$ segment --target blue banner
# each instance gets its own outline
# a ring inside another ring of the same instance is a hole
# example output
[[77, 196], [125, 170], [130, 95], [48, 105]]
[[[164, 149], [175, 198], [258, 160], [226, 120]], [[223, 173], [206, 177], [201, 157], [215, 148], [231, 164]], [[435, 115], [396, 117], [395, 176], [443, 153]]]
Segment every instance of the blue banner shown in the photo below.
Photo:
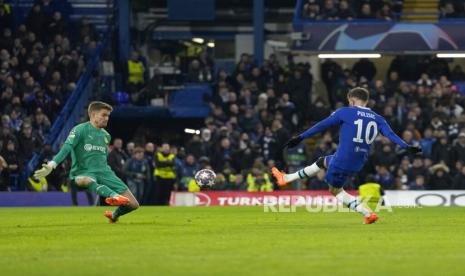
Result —
[[368, 22], [336, 22], [332, 23], [328, 22], [316, 22], [306, 21], [294, 26], [297, 31], [301, 31], [308, 39], [301, 40], [301, 43], [295, 45], [293, 49], [297, 50], [318, 51], [371, 51], [388, 52], [411, 51], [452, 51], [465, 50], [464, 22], [416, 23]]

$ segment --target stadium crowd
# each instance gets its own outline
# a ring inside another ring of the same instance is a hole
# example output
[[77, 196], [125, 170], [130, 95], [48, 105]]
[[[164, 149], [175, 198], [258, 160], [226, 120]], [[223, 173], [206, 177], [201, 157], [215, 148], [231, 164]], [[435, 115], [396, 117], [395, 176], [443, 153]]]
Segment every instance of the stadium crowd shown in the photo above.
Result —
[[[167, 204], [171, 189], [194, 191], [200, 190], [193, 179], [195, 172], [203, 168], [213, 168], [217, 174], [217, 184], [212, 188], [218, 190], [268, 191], [278, 189], [269, 172], [271, 167], [277, 166], [293, 172], [311, 163], [321, 156], [333, 153], [337, 146], [337, 131], [333, 129], [307, 140], [297, 147], [283, 151], [282, 146], [291, 136], [299, 133], [330, 114], [335, 109], [345, 105], [347, 90], [357, 86], [369, 88], [371, 92], [369, 107], [385, 117], [396, 133], [410, 144], [419, 144], [423, 150], [423, 155], [411, 156], [380, 135], [375, 141], [367, 164], [363, 171], [345, 184], [353, 189], [366, 182], [377, 182], [385, 189], [465, 189], [465, 127], [464, 96], [459, 93], [453, 82], [465, 81], [465, 74], [460, 66], [454, 66], [452, 71], [443, 59], [399, 56], [393, 60], [384, 80], [375, 79], [377, 68], [370, 60], [362, 59], [355, 63], [352, 68], [343, 69], [336, 61], [328, 59], [321, 64], [322, 79], [326, 87], [327, 95], [312, 90], [313, 82], [309, 64], [296, 64], [290, 56], [286, 65], [281, 65], [273, 54], [260, 68], [256, 66], [251, 55], [243, 54], [233, 73], [229, 74], [220, 68], [213, 83], [214, 93], [207, 100], [211, 106], [211, 115], [204, 119], [205, 125], [199, 135], [194, 135], [183, 145], [172, 145], [164, 144], [159, 147], [149, 142], [143, 147], [136, 146], [133, 142], [127, 142], [123, 149], [123, 140], [116, 139], [109, 157], [111, 165], [128, 184], [132, 191], [145, 204]], [[314, 177], [283, 189], [327, 189], [323, 170]]]
[[[258, 190], [266, 191], [274, 188], [270, 181], [269, 168], [276, 165], [292, 171], [305, 166], [321, 156], [333, 153], [336, 147], [337, 133], [333, 130], [307, 141], [304, 145], [287, 151], [283, 155], [281, 147], [290, 136], [299, 133], [330, 114], [333, 110], [345, 104], [347, 90], [360, 85], [369, 88], [371, 92], [369, 107], [385, 117], [396, 133], [410, 144], [419, 144], [423, 149], [423, 155], [411, 157], [380, 135], [375, 142], [366, 169], [346, 185], [355, 187], [372, 177], [386, 189], [465, 189], [465, 125], [464, 98], [451, 81], [465, 81], [465, 75], [460, 66], [456, 66], [450, 71], [448, 63], [441, 59], [427, 57], [415, 58], [400, 56], [392, 61], [385, 80], [375, 79], [376, 67], [370, 60], [362, 59], [349, 69], [342, 69], [340, 65], [328, 59], [321, 66], [322, 78], [328, 92], [327, 99], [311, 91], [312, 79], [309, 64], [294, 64], [290, 58], [288, 66], [281, 66], [273, 54], [260, 68], [254, 65], [251, 56], [244, 54], [232, 75], [220, 69], [215, 85], [215, 94], [210, 100], [212, 115], [205, 119], [205, 127], [200, 135], [193, 136], [186, 146], [186, 153], [210, 161], [212, 167], [218, 172], [218, 188]], [[322, 173], [306, 182], [297, 184], [292, 188], [319, 189], [325, 188]], [[239, 179], [244, 179], [239, 186], [233, 180], [239, 175]]]
[[402, 1], [390, 0], [374, 0], [370, 1], [358, 0], [303, 0], [302, 15], [305, 19], [318, 20], [342, 20], [365, 19], [396, 20], [396, 13], [400, 12], [402, 5]]
[[44, 138], [68, 97], [75, 87], [76, 82], [85, 68], [85, 61], [95, 51], [97, 34], [91, 24], [84, 19], [77, 25], [78, 35], [69, 36], [70, 22], [61, 15], [59, 1], [40, 0], [35, 3], [27, 17], [24, 24], [15, 24], [11, 6], [0, 1], [0, 113], [1, 117], [0, 134], [0, 190], [18, 189], [18, 176], [25, 164], [37, 150], [42, 148]]
[[[314, 20], [348, 20], [369, 19], [388, 20], [388, 21], [397, 19], [396, 15], [402, 11], [403, 1], [391, 0], [373, 0], [369, 1], [365, 0], [303, 0], [302, 14], [303, 18]], [[442, 0], [438, 2], [438, 10], [437, 12], [440, 18], [445, 19], [450, 19], [465, 18], [465, 2], [461, 0]]]
[[461, 0], [443, 0], [439, 1], [439, 9], [441, 18], [450, 19], [465, 18], [465, 2]]

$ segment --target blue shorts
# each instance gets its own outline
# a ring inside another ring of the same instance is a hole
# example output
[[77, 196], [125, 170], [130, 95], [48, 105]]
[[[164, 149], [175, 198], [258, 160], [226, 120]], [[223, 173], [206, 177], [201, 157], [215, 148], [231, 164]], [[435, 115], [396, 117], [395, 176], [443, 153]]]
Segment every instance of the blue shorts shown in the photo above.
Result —
[[333, 166], [332, 163], [333, 155], [330, 155], [325, 157], [326, 165], [327, 169], [326, 173], [325, 180], [331, 187], [338, 188], [342, 188], [347, 180], [354, 175], [354, 172], [352, 172], [340, 169]]

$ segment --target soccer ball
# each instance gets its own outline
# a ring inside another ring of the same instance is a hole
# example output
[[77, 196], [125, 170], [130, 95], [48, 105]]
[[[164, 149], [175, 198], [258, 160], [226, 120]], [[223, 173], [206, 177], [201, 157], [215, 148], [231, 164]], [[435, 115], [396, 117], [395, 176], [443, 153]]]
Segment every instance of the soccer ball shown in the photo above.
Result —
[[215, 184], [216, 176], [216, 175], [212, 170], [208, 169], [202, 169], [195, 174], [194, 178], [197, 184], [201, 187], [210, 187], [214, 185]]

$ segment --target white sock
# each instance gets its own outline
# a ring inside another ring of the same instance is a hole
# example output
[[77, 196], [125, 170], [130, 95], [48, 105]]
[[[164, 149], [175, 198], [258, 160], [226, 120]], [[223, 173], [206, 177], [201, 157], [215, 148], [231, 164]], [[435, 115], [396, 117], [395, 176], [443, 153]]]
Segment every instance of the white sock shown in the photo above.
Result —
[[284, 180], [289, 183], [290, 182], [308, 177], [308, 178], [313, 176], [317, 174], [320, 169], [316, 163], [313, 163], [313, 164], [302, 169], [294, 173], [288, 174], [287, 173], [284, 177]]
[[350, 209], [358, 212], [366, 216], [371, 213], [371, 211], [358, 201], [357, 198], [349, 194], [344, 190], [343, 190], [335, 196], [340, 201], [341, 201]]

